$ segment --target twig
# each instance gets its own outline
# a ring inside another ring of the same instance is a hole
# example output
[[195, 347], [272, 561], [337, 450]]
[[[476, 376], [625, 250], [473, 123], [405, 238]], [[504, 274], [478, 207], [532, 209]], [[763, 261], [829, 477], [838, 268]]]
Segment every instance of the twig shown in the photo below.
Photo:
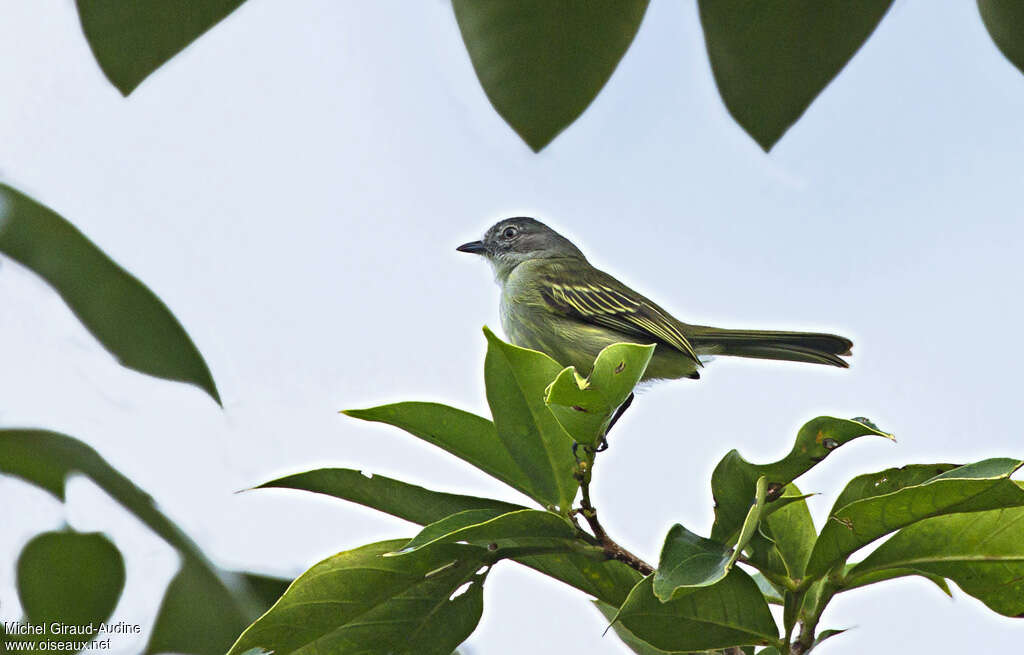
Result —
[[594, 535], [604, 552], [606, 557], [622, 562], [644, 575], [648, 575], [654, 572], [654, 568], [618, 544], [610, 538], [598, 520], [596, 510], [591, 503], [589, 489], [589, 475], [578, 470], [576, 477], [580, 484], [581, 494], [580, 509], [578, 513], [582, 515], [589, 525]]

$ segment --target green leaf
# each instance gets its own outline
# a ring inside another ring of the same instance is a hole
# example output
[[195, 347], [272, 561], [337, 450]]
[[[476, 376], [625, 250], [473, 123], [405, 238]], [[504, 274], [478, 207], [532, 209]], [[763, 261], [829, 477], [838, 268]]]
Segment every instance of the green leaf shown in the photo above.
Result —
[[[901, 487], [896, 491], [850, 501], [844, 506], [834, 506], [829, 518], [813, 548], [807, 567], [806, 575], [816, 577], [824, 574], [832, 567], [863, 546], [884, 535], [920, 520], [940, 515], [979, 511], [1024, 505], [1024, 491], [1008, 477], [1022, 465], [1022, 461], [1003, 458], [986, 460], [946, 471], [922, 482]], [[898, 472], [890, 469], [885, 477], [898, 477]], [[919, 476], [917, 468], [908, 469], [908, 475]], [[866, 490], [859, 477], [855, 482], [861, 490]], [[840, 498], [848, 502], [851, 497], [844, 491]], [[898, 484], [890, 480], [887, 485]]]
[[711, 66], [722, 100], [735, 119], [767, 152], [802, 114], [815, 98], [842, 69], [871, 34], [892, 4], [892, 0], [861, 0], [857, 2], [841, 0], [699, 0], [699, 10]]
[[679, 524], [673, 526], [666, 537], [659, 560], [659, 565], [653, 576], [653, 590], [656, 596], [664, 602], [676, 597], [692, 588], [712, 585], [726, 577], [757, 528], [765, 503], [766, 486], [765, 478], [761, 477], [757, 482], [756, 495], [734, 548], [730, 548], [724, 544], [700, 537]]
[[653, 354], [655, 346], [619, 343], [605, 347], [599, 354], [589, 377], [585, 379], [581, 378], [574, 367], [564, 368], [545, 391], [545, 401], [553, 414], [569, 435], [578, 443], [595, 447], [604, 435], [617, 408], [624, 403], [640, 380]]
[[848, 578], [854, 583], [892, 569], [911, 569], [921, 574], [929, 574], [951, 579], [967, 593], [979, 599], [994, 611], [1007, 616], [1024, 617], [1024, 506], [963, 514], [954, 514], [927, 519], [904, 528], [884, 543], [850, 571]]
[[[267, 590], [266, 583], [254, 591], [245, 585], [245, 576], [222, 571], [210, 564], [196, 544], [156, 507], [151, 497], [111, 466], [94, 450], [82, 442], [62, 434], [39, 430], [0, 429], [0, 473], [15, 476], [48, 491], [61, 501], [65, 500], [65, 480], [72, 472], [85, 475], [181, 554], [183, 559], [182, 570], [169, 588], [152, 634], [148, 653], [160, 652], [161, 644], [167, 645], [167, 651], [202, 654], [224, 652], [239, 631], [266, 608], [267, 603], [261, 602]], [[191, 591], [201, 589], [201, 597], [215, 599], [218, 612], [209, 612], [206, 605], [203, 617], [230, 625], [209, 633], [224, 635], [231, 631], [224, 642], [190, 650], [185, 647], [199, 642], [187, 639], [187, 634], [204, 634], [191, 631], [196, 624], [190, 617], [179, 621], [174, 617], [187, 616], [198, 608]], [[164, 610], [172, 612], [170, 618], [163, 618]]]
[[533, 497], [547, 507], [556, 507], [564, 514], [570, 511], [579, 483], [574, 479], [575, 461], [572, 452], [573, 439], [567, 434], [544, 402], [545, 390], [562, 370], [562, 366], [543, 353], [511, 345], [500, 340], [489, 329], [484, 328], [488, 346], [485, 362], [485, 377], [487, 397], [499, 439], [533, 485], [535, 493]]
[[544, 502], [533, 489], [534, 483], [528, 475], [514, 460], [504, 442], [500, 440], [493, 422], [476, 415], [441, 404], [418, 402], [404, 402], [367, 409], [342, 411], [346, 415], [363, 420], [384, 423], [398, 427], [415, 436], [443, 449], [540, 502]]
[[978, 7], [985, 26], [996, 45], [1006, 58], [1022, 71], [1024, 71], [1024, 6], [1017, 0], [978, 0]]
[[453, 514], [473, 509], [494, 509], [496, 515], [525, 508], [518, 505], [493, 499], [439, 492], [378, 475], [367, 475], [352, 469], [328, 469], [324, 468], [287, 476], [263, 484], [256, 488], [286, 488], [304, 490], [327, 495], [357, 503], [421, 525], [433, 523]]
[[[345, 469], [324, 469], [285, 477], [265, 484], [259, 488], [274, 487], [301, 489], [326, 494], [365, 505], [422, 525], [428, 524], [467, 509], [493, 509], [500, 514], [524, 508], [513, 504], [490, 499], [441, 493], [376, 475], [370, 479], [356, 471]], [[574, 553], [551, 554], [517, 557], [515, 561], [575, 587], [592, 596], [618, 606], [641, 577], [635, 570], [617, 561], [599, 561], [590, 556]]]
[[484, 565], [492, 563], [485, 549], [457, 544], [439, 544], [402, 557], [382, 557], [402, 547], [406, 540], [394, 540], [369, 545], [335, 555], [315, 565], [296, 580], [278, 602], [240, 636], [229, 653], [236, 655], [257, 647], [282, 655], [299, 652], [362, 653], [422, 653], [426, 655], [449, 655], [475, 629], [482, 611], [482, 586], [486, 573], [477, 573]]
[[623, 642], [630, 650], [638, 655], [664, 655], [669, 652], [654, 647], [634, 634], [619, 622], [614, 621], [618, 608], [598, 600], [594, 600], [594, 605], [611, 624], [612, 629]]
[[[427, 526], [413, 539], [406, 544], [396, 553], [403, 556], [435, 543], [446, 542], [463, 542], [488, 547], [493, 550], [530, 544], [549, 545], [577, 541], [576, 531], [570, 522], [558, 515], [545, 511], [526, 509], [505, 513], [485, 509], [481, 510], [469, 510], [447, 517]], [[580, 541], [581, 546], [588, 545]]]
[[811, 648], [815, 648], [826, 640], [839, 635], [847, 631], [849, 629], [827, 629], [820, 632], [815, 639]]
[[143, 2], [126, 2], [119, 0], [76, 0], [82, 27], [91, 49], [105, 75], [123, 95], [127, 96], [150, 74], [242, 4], [245, 0], [147, 0]]
[[812, 517], [802, 494], [795, 484], [789, 483], [783, 491], [783, 496], [777, 503], [790, 499], [799, 499], [784, 506], [779, 510], [762, 519], [760, 529], [774, 545], [785, 567], [787, 576], [793, 579], [799, 579], [803, 577], [806, 563], [817, 536]]
[[52, 286], [88, 330], [124, 366], [152, 376], [190, 383], [203, 389], [219, 404], [219, 395], [207, 365], [184, 329], [160, 299], [137, 279], [114, 262], [71, 224], [54, 212], [7, 185], [0, 184], [0, 251], [39, 275]]
[[564, 0], [557, 2], [542, 0], [453, 0], [455, 15], [476, 74], [494, 108], [534, 151], [539, 151], [584, 111], [608, 80], [636, 34], [647, 7], [647, 0]]
[[258, 607], [243, 607], [223, 582], [225, 578], [189, 558], [184, 560], [180, 569], [166, 589], [144, 653], [150, 655], [157, 653], [187, 653], [195, 655], [221, 655], [227, 650], [242, 631], [274, 601]]
[[[847, 578], [843, 585], [841, 590], [845, 592], [872, 584], [902, 577], [917, 576], [929, 581], [939, 588], [944, 594], [951, 597], [951, 593], [945, 578], [912, 569], [885, 569], [857, 575], [854, 579]], [[858, 565], [849, 563], [844, 569], [847, 574]]]
[[823, 416], [811, 420], [799, 430], [794, 446], [787, 456], [776, 462], [764, 465], [754, 465], [743, 459], [736, 450], [730, 451], [717, 465], [712, 475], [712, 492], [715, 502], [715, 520], [710, 537], [715, 541], [729, 542], [743, 524], [759, 477], [764, 476], [768, 483], [768, 510], [771, 514], [773, 504], [787, 485], [821, 461], [831, 452], [852, 440], [867, 435], [875, 435], [893, 439], [892, 435], [881, 431], [866, 419], [849, 420]]
[[671, 601], [663, 603], [653, 594], [652, 575], [638, 583], [620, 609], [617, 620], [637, 637], [660, 649], [670, 651], [697, 651], [743, 645], [765, 644], [778, 638], [777, 628], [768, 606], [754, 581], [740, 569], [735, 568], [723, 579], [712, 586], [692, 588], [689, 593]]
[[756, 573], [751, 576], [758, 587], [769, 604], [783, 605], [783, 592], [769, 581], [762, 573]]
[[527, 566], [576, 588], [591, 596], [616, 607], [622, 604], [632, 589], [641, 578], [641, 574], [623, 563], [615, 560], [599, 560], [587, 555], [575, 553], [557, 553], [551, 554], [515, 557], [515, 561]]
[[[19, 597], [29, 623], [40, 625], [56, 621], [71, 626], [93, 626], [108, 619], [113, 613], [125, 585], [125, 567], [123, 559], [116, 546], [103, 533], [44, 532], [27, 542], [17, 561], [17, 582]], [[58, 642], [65, 639], [57, 635], [52, 635]]]

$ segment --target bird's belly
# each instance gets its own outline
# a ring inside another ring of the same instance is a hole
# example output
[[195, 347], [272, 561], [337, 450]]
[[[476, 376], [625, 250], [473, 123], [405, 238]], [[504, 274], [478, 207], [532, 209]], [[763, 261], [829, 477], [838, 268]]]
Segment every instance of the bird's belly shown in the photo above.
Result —
[[[574, 366], [581, 375], [589, 375], [595, 359], [604, 348], [615, 343], [638, 341], [634, 338], [611, 330], [555, 315], [542, 309], [508, 303], [502, 309], [501, 315], [503, 328], [509, 340], [515, 345], [543, 352], [564, 366]], [[688, 376], [695, 371], [696, 367], [691, 360], [669, 346], [659, 343], [643, 379], [672, 379]]]

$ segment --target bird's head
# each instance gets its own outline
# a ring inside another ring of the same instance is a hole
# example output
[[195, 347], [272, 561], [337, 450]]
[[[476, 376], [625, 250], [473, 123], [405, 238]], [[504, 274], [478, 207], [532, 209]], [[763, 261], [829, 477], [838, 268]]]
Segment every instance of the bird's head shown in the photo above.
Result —
[[486, 232], [482, 240], [466, 243], [458, 247], [457, 251], [482, 255], [491, 263], [499, 280], [504, 281], [516, 266], [525, 261], [536, 259], [563, 258], [576, 258], [585, 260], [584, 255], [573, 243], [536, 219], [525, 217], [515, 217], [499, 221]]

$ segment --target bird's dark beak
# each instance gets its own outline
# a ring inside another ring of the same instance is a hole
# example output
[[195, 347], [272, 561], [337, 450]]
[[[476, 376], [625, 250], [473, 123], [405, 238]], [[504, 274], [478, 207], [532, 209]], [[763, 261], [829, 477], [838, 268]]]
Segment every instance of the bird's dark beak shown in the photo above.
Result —
[[461, 245], [456, 248], [457, 251], [466, 253], [477, 254], [482, 254], [487, 251], [486, 247], [482, 241], [473, 241]]

